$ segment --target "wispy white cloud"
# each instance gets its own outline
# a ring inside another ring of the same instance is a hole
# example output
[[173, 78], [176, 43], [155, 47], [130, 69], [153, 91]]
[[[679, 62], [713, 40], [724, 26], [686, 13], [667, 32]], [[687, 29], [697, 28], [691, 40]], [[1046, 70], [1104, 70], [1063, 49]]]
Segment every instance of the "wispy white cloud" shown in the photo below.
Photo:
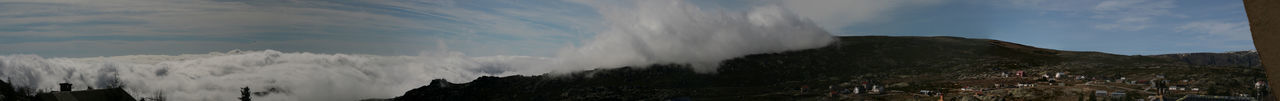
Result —
[[[338, 40], [293, 40], [279, 41], [245, 42], [207, 41], [186, 41], [164, 40], [125, 41], [121, 40], [73, 40], [71, 41], [27, 42], [22, 43], [0, 44], [0, 52], [4, 52], [8, 54], [42, 54], [54, 54], [47, 57], [51, 57], [91, 56], [101, 54], [150, 54], [154, 55], [173, 54], [196, 53], [206, 53], [212, 50], [224, 51], [238, 49], [252, 50], [273, 49], [283, 49], [279, 51], [294, 52], [335, 53], [346, 53], [354, 51], [385, 53], [415, 54], [422, 50], [407, 51], [401, 50], [396, 48], [407, 49], [431, 49], [436, 47], [419, 43], [397, 43], [375, 42], [352, 41]], [[324, 44], [296, 44], [298, 43], [326, 43]], [[345, 47], [343, 48], [329, 48], [331, 47]]]
[[1098, 21], [1092, 22], [1091, 27], [1103, 30], [1134, 31], [1138, 31], [1157, 26], [1155, 20], [1175, 18], [1185, 16], [1177, 13], [1171, 12], [1171, 9], [1177, 8], [1174, 0], [1074, 0], [1070, 1], [1056, 0], [1007, 0], [1006, 3], [994, 3], [997, 4], [1009, 4], [1013, 7], [1022, 8], [1026, 8], [1044, 11], [1041, 13], [1054, 13], [1058, 16], [1066, 15], [1071, 16], [1082, 16]]
[[933, 5], [944, 2], [941, 0], [786, 0], [780, 1], [784, 8], [792, 11], [796, 14], [802, 17], [808, 18], [829, 31], [840, 33], [844, 27], [854, 24], [868, 24], [868, 22], [884, 21], [893, 20], [893, 17], [886, 14], [898, 9]]
[[1176, 28], [1177, 31], [1181, 32], [1185, 32], [1200, 33], [1196, 36], [1203, 39], [1214, 40], [1251, 40], [1251, 36], [1249, 27], [1248, 22], [1236, 22], [1214, 21], [1198, 21], [1187, 23]]
[[1173, 0], [1114, 0], [1112, 1], [1104, 1], [1099, 3], [1091, 9], [1096, 13], [1091, 18], [1107, 20], [1112, 20], [1112, 22], [1102, 23], [1094, 26], [1095, 28], [1107, 30], [1123, 30], [1134, 31], [1146, 29], [1152, 23], [1151, 19], [1160, 18], [1168, 18], [1166, 17], [1157, 17], [1160, 16], [1180, 16], [1180, 15], [1172, 13], [1169, 10], [1176, 7]]
[[[82, 40], [78, 37], [95, 36], [131, 37], [182, 37], [156, 40], [185, 41], [208, 41], [263, 42], [305, 39], [312, 40], [341, 40], [345, 42], [391, 42], [430, 43], [441, 40], [459, 44], [480, 43], [487, 41], [504, 41], [516, 43], [537, 43], [528, 45], [555, 45], [538, 47], [557, 47], [566, 41], [580, 40], [589, 36], [586, 32], [601, 31], [599, 18], [583, 6], [565, 2], [532, 2], [546, 5], [519, 4], [524, 2], [512, 1], [503, 6], [502, 1], [495, 4], [469, 4], [446, 0], [412, 1], [379, 0], [367, 1], [220, 1], [186, 0], [7, 0], [0, 8], [0, 20], [0, 37], [32, 41], [7, 41], [3, 44], [57, 40]], [[550, 55], [555, 48], [548, 48], [547, 51], [519, 53], [529, 55]], [[455, 49], [470, 50], [481, 50], [461, 45]], [[388, 54], [365, 51], [353, 51], [349, 53]], [[190, 38], [209, 38], [214, 40], [190, 40]], [[403, 49], [403, 51], [426, 50], [431, 49]], [[98, 56], [124, 54], [99, 54]], [[230, 50], [234, 46], [218, 50]], [[312, 43], [291, 43], [296, 44], [316, 44]], [[121, 40], [117, 39], [97, 39], [102, 40]]]

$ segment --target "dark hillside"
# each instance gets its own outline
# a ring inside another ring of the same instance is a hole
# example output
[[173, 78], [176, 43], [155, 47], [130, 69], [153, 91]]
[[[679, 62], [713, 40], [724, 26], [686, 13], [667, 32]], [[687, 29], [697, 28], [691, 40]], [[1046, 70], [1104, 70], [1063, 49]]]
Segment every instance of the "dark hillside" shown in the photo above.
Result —
[[[1219, 68], [1211, 66], [1191, 65], [1160, 57], [1128, 56], [1094, 52], [1064, 51], [1040, 48], [997, 40], [950, 37], [900, 37], [878, 36], [839, 37], [839, 42], [823, 48], [777, 53], [751, 55], [723, 62], [717, 73], [709, 74], [696, 73], [681, 65], [656, 65], [642, 68], [630, 67], [584, 71], [561, 77], [533, 76], [483, 77], [468, 83], [460, 84], [450, 84], [446, 82], [434, 82], [427, 86], [411, 90], [393, 100], [655, 100], [668, 99], [735, 100], [747, 99], [760, 100], [825, 99], [829, 88], [851, 87], [861, 83], [868, 83], [872, 85], [887, 85], [890, 90], [908, 92], [883, 95], [856, 95], [842, 98], [870, 99], [875, 100], [929, 98], [909, 94], [919, 90], [944, 91], [949, 94], [955, 92], [947, 90], [963, 87], [958, 82], [989, 74], [1022, 70], [1032, 73], [1066, 72], [1093, 77], [1113, 77], [1167, 75], [1171, 78], [1184, 79], [1196, 79], [1188, 77], [1215, 77], [1230, 78], [1219, 83], [1206, 85], [1223, 89], [1238, 89], [1229, 87], [1246, 86], [1255, 79], [1261, 77], [1260, 69], [1232, 68]], [[1233, 73], [1219, 74], [1203, 73], [1198, 71], [1228, 71]], [[1036, 97], [1016, 97], [1022, 99], [1049, 99]]]

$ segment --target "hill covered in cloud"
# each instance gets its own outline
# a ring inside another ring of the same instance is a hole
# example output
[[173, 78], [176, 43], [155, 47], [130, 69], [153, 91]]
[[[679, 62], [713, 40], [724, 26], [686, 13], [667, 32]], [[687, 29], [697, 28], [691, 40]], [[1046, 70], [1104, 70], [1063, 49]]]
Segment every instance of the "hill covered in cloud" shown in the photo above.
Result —
[[603, 67], [607, 68], [627, 66], [641, 66], [655, 64], [691, 64], [694, 70], [701, 72], [713, 72], [719, 65], [721, 61], [751, 54], [767, 53], [814, 48], [825, 46], [834, 40], [832, 35], [814, 23], [777, 6], [764, 6], [756, 7], [744, 12], [734, 12], [703, 9], [684, 1], [653, 0], [651, 1], [636, 1], [623, 3], [635, 5], [613, 5], [602, 3], [594, 4], [610, 24], [609, 28], [581, 46], [564, 50], [559, 53], [557, 63], [564, 66], [551, 68], [573, 68], [563, 72], [571, 72]]

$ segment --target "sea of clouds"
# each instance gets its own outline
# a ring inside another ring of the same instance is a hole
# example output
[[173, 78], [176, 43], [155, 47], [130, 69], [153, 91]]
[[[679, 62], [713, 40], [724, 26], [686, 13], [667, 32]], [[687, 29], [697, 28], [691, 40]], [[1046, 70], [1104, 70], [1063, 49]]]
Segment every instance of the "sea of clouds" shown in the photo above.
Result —
[[554, 57], [508, 56], [466, 56], [460, 52], [442, 51], [424, 52], [416, 56], [388, 56], [353, 54], [320, 54], [301, 52], [281, 52], [272, 50], [215, 52], [203, 54], [165, 55], [138, 55], [80, 58], [51, 58], [34, 55], [0, 55], [0, 78], [21, 87], [30, 87], [47, 91], [56, 89], [58, 83], [73, 83], [78, 91], [89, 86], [100, 88], [122, 83], [127, 91], [137, 97], [151, 97], [161, 93], [170, 100], [192, 101], [233, 100], [237, 99], [241, 87], [249, 87], [255, 92], [263, 92], [269, 89], [278, 89], [268, 94], [254, 97], [255, 100], [305, 100], [309, 101], [354, 100], [373, 98], [389, 98], [401, 95], [408, 90], [426, 85], [433, 79], [446, 79], [452, 82], [467, 82], [481, 76], [496, 76], [556, 74], [585, 70], [631, 66], [645, 66], [653, 64], [690, 64], [693, 70], [704, 73], [714, 73], [721, 61], [752, 54], [789, 51], [822, 47], [835, 40], [830, 34], [810, 21], [799, 17], [776, 5], [763, 5], [744, 11], [707, 10], [684, 1], [646, 0], [621, 3], [586, 3], [597, 8], [610, 26], [590, 40], [584, 40], [584, 45], [564, 48]]
[[273, 88], [283, 91], [253, 98], [263, 100], [354, 100], [370, 98], [388, 98], [400, 95], [405, 91], [425, 85], [432, 79], [447, 79], [451, 81], [468, 81], [486, 75], [501, 76], [519, 74], [535, 74], [541, 71], [531, 68], [515, 68], [507, 66], [537, 63], [547, 63], [545, 58], [518, 56], [465, 57], [459, 54], [435, 54], [429, 53], [419, 56], [391, 56], [297, 53], [284, 53], [272, 50], [264, 51], [235, 51], [231, 52], [187, 55], [139, 55], [87, 58], [45, 58], [33, 55], [16, 55], [0, 56], [0, 73], [6, 81], [14, 83], [18, 86], [38, 88], [47, 91], [56, 90], [57, 84], [66, 82], [76, 84], [75, 89], [82, 90], [89, 86], [97, 88], [105, 88], [116, 82], [122, 83], [128, 92], [140, 97], [146, 97], [161, 93], [171, 100], [233, 100], [240, 96], [238, 88], [249, 87], [255, 92], [262, 92]]

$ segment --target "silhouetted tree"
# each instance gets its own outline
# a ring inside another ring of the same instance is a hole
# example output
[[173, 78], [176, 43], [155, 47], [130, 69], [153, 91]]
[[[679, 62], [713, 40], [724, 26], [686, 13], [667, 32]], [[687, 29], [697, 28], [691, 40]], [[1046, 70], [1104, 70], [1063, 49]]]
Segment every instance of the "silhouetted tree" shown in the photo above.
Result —
[[121, 88], [125, 86], [125, 84], [118, 78], [118, 74], [114, 74], [112, 75], [116, 77], [113, 77], [108, 79], [105, 83], [106, 88]]
[[242, 97], [238, 98], [242, 101], [251, 101], [250, 99], [250, 95], [249, 88], [247, 87], [243, 87], [241, 93], [242, 93]]
[[34, 97], [30, 95], [28, 95], [33, 93], [33, 89], [25, 87], [21, 87], [15, 86], [2, 80], [0, 80], [0, 101], [19, 101], [30, 100]]

